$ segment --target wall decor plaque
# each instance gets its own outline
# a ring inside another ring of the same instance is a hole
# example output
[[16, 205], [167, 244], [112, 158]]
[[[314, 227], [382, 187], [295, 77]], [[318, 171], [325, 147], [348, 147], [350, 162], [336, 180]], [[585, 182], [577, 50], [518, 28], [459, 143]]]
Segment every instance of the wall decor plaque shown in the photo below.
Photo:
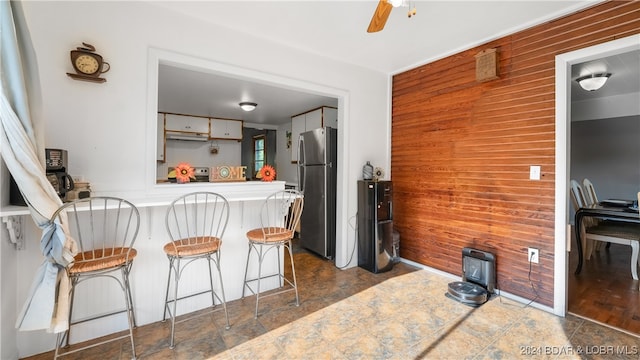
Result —
[[498, 52], [496, 48], [484, 50], [475, 55], [476, 61], [476, 81], [481, 82], [497, 79], [499, 78], [499, 69]]
[[210, 176], [209, 181], [212, 182], [237, 181], [246, 181], [246, 166], [218, 166], [216, 167], [211, 167], [209, 175]]

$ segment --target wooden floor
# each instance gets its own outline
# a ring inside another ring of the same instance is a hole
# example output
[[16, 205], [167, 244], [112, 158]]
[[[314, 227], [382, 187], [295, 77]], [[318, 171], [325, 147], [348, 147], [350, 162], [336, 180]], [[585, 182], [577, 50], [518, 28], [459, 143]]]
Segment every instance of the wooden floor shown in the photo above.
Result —
[[582, 271], [578, 276], [574, 274], [578, 261], [576, 250], [570, 253], [568, 283], [569, 290], [568, 297], [568, 311], [573, 314], [584, 317], [636, 334], [640, 334], [640, 300], [639, 281], [633, 280], [630, 269], [631, 247], [624, 245], [612, 244], [608, 250], [603, 246], [601, 250], [595, 253], [591, 260], [584, 260]]

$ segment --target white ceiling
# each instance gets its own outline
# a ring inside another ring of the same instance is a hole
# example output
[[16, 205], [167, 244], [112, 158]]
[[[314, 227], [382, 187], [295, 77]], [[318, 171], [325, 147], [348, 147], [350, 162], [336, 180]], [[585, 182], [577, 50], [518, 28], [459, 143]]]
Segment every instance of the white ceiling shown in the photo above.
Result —
[[[542, 0], [536, 1], [513, 0], [505, 1], [410, 1], [411, 7], [415, 6], [418, 13], [410, 18], [406, 15], [409, 7], [394, 8], [383, 30], [377, 33], [367, 33], [366, 29], [377, 4], [377, 0], [361, 1], [152, 1], [152, 3], [195, 18], [329, 58], [389, 74], [395, 74], [489, 41], [595, 4], [599, 0], [561, 1]], [[255, 82], [168, 66], [161, 66], [159, 81], [159, 110], [172, 112], [240, 119], [255, 123], [281, 124], [287, 122], [291, 116], [322, 105], [337, 106], [336, 99], [279, 88]], [[629, 58], [621, 56], [606, 60], [604, 64], [609, 68], [621, 66], [632, 71], [638, 60], [637, 54]], [[250, 113], [242, 113], [236, 104], [241, 101], [252, 101], [258, 103], [257, 109]], [[614, 74], [603, 90], [614, 91]], [[595, 96], [603, 91], [578, 96]], [[574, 67], [579, 73], [585, 69]], [[600, 66], [589, 63], [589, 67]], [[608, 71], [618, 73], [615, 68]]]

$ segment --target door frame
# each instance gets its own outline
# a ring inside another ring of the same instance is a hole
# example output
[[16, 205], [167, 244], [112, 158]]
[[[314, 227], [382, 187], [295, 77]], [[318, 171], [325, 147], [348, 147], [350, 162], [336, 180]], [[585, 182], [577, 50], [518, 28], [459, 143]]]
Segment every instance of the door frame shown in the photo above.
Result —
[[574, 64], [632, 51], [640, 50], [640, 34], [638, 34], [566, 53], [557, 55], [555, 61], [555, 113], [556, 119], [555, 144], [555, 171], [556, 175], [555, 188], [555, 235], [554, 290], [554, 314], [561, 316], [566, 316], [568, 305], [568, 275], [571, 270], [568, 266], [568, 253], [571, 249], [571, 227], [569, 215], [570, 210], [568, 195], [570, 176], [570, 158], [571, 102], [571, 66]]

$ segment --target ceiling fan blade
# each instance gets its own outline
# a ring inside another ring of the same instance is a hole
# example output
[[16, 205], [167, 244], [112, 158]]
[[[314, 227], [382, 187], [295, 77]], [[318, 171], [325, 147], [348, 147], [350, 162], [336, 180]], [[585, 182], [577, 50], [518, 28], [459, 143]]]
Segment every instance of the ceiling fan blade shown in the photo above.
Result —
[[374, 13], [368, 28], [367, 32], [371, 33], [373, 32], [377, 32], [383, 29], [393, 7], [387, 0], [380, 0]]

